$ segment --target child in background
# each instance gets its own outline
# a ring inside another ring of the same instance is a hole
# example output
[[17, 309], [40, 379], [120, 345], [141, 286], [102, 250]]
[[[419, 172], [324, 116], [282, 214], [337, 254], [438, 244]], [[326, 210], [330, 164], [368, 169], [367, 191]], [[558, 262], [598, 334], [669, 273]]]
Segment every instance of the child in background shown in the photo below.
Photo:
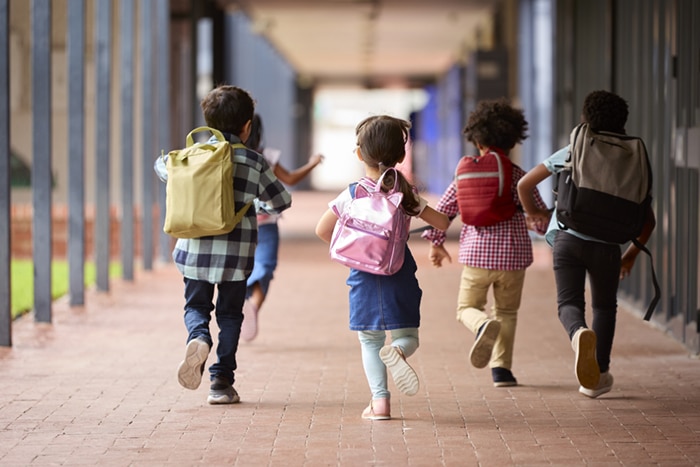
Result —
[[[246, 299], [243, 310], [244, 318], [241, 330], [241, 338], [245, 341], [252, 341], [258, 334], [258, 314], [267, 295], [270, 283], [277, 265], [279, 246], [279, 232], [278, 221], [281, 215], [268, 211], [265, 204], [256, 202], [256, 206], [258, 229], [258, 239], [253, 270], [247, 281]], [[323, 161], [323, 156], [319, 154], [312, 155], [306, 164], [292, 171], [287, 170], [279, 161], [281, 153], [279, 150], [265, 147], [263, 127], [261, 117], [256, 113], [253, 118], [250, 135], [244, 144], [249, 148], [263, 155], [272, 169], [276, 177], [286, 185], [291, 186], [295, 185], [309, 175], [311, 171]]]
[[[557, 290], [558, 316], [571, 342], [575, 355], [574, 369], [579, 385], [579, 392], [587, 397], [595, 398], [610, 391], [613, 384], [613, 377], [609, 370], [611, 353], [616, 325], [617, 303], [617, 292], [620, 280], [629, 274], [640, 251], [632, 242], [622, 256], [619, 244], [612, 244], [577, 232], [572, 229], [560, 230], [555, 216], [551, 216], [546, 236], [547, 241], [553, 246], [553, 263]], [[582, 121], [589, 124], [591, 130], [625, 134], [625, 126], [628, 115], [628, 105], [621, 97], [613, 93], [601, 90], [590, 93], [583, 102]], [[533, 203], [532, 193], [536, 186], [552, 174], [561, 171], [568, 156], [569, 146], [565, 146], [530, 171], [518, 183], [519, 195], [528, 217], [546, 226], [551, 214]], [[637, 240], [644, 246], [655, 228], [655, 215], [650, 206], [644, 227]], [[591, 288], [593, 320], [591, 329], [587, 328], [585, 316], [585, 293], [586, 275]]]
[[[209, 326], [214, 308], [219, 329], [216, 363], [209, 367], [211, 385], [208, 398], [209, 404], [229, 404], [239, 402], [239, 396], [233, 386], [237, 367], [236, 355], [243, 316], [242, 309], [246, 294], [246, 280], [252, 271], [257, 232], [256, 214], [249, 208], [239, 224], [228, 234], [189, 239], [177, 239], [173, 253], [174, 262], [184, 277], [185, 289], [185, 310], [184, 319], [188, 334], [185, 358], [178, 367], [178, 381], [183, 387], [194, 390], [200, 385], [205, 365], [213, 342]], [[232, 152], [234, 166], [233, 181], [236, 212], [256, 198], [265, 203], [271, 212], [280, 213], [291, 206], [291, 195], [277, 179], [269, 165], [261, 155], [251, 150], [235, 148]], [[254, 110], [254, 101], [246, 91], [234, 86], [220, 86], [211, 91], [200, 103], [207, 126], [219, 130], [230, 143], [240, 143], [249, 137]], [[162, 181], [168, 180], [163, 158], [157, 159], [155, 169]], [[218, 291], [215, 307], [213, 301], [215, 287]]]
[[[376, 275], [351, 269], [347, 282], [350, 287], [349, 297], [350, 329], [358, 332], [364, 369], [372, 395], [371, 403], [362, 413], [363, 418], [373, 420], [390, 420], [390, 394], [387, 383], [387, 368], [391, 374], [398, 389], [406, 395], [415, 395], [419, 388], [419, 381], [415, 372], [406, 361], [419, 347], [418, 330], [420, 323], [420, 304], [422, 293], [416, 277], [416, 263], [407, 245], [404, 262], [400, 271], [393, 275]], [[404, 159], [410, 122], [389, 116], [384, 115], [369, 117], [356, 126], [357, 146], [355, 153], [365, 166], [365, 176], [362, 181], [372, 187], [387, 168], [394, 167]], [[407, 216], [416, 216], [435, 227], [444, 230], [448, 225], [448, 217], [429, 207], [401, 173], [397, 171], [399, 189], [404, 194], [402, 207]], [[350, 187], [329, 203], [330, 208], [322, 216], [316, 228], [316, 234], [326, 242], [330, 242], [337, 219], [353, 198]], [[395, 184], [394, 174], [388, 174], [384, 177], [382, 190], [387, 191]], [[391, 333], [391, 345], [385, 345], [387, 331]]]
[[[470, 362], [477, 369], [490, 365], [494, 387], [517, 386], [517, 381], [512, 372], [513, 353], [518, 311], [520, 306], [526, 268], [533, 262], [532, 246], [525, 217], [519, 208], [510, 219], [487, 226], [463, 225], [460, 233], [458, 261], [464, 265], [461, 276], [456, 319], [477, 336], [470, 350]], [[527, 124], [522, 111], [511, 107], [506, 100], [481, 101], [470, 115], [464, 131], [467, 140], [474, 144], [482, 155], [489, 151], [498, 151], [507, 156], [514, 146], [526, 138]], [[451, 262], [451, 258], [444, 246], [446, 235], [443, 229], [430, 229], [421, 235], [432, 242], [429, 258], [434, 266], [440, 267], [445, 259]], [[456, 182], [452, 181], [435, 208], [446, 215], [452, 220], [460, 213]], [[526, 172], [514, 163], [510, 186], [514, 202], [520, 208], [517, 193], [517, 182]], [[494, 304], [492, 317], [485, 312], [488, 290], [493, 287]], [[547, 208], [536, 189], [534, 194], [537, 207]]]

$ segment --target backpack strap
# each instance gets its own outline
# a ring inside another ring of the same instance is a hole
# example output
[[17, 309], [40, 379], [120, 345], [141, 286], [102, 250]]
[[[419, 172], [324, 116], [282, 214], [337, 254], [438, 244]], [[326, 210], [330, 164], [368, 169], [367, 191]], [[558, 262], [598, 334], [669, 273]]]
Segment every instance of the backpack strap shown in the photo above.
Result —
[[[234, 221], [236, 225], [240, 222], [250, 207], [254, 202], [254, 200], [251, 200], [244, 205], [239, 211], [235, 213], [234, 217]], [[233, 150], [234, 149], [248, 149], [244, 144], [240, 143], [230, 143]]]
[[652, 275], [652, 282], [654, 289], [654, 296], [651, 301], [643, 318], [645, 321], [649, 321], [660, 299], [660, 289], [655, 272], [653, 263], [653, 259], [651, 253], [646, 246], [634, 239], [632, 242], [636, 247], [648, 255], [649, 257]]

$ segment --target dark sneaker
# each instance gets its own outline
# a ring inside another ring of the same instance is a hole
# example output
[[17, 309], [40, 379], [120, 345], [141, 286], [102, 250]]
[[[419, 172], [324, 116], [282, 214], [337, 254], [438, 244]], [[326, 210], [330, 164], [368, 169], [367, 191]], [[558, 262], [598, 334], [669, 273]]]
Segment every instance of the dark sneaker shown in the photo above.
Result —
[[495, 367], [497, 368], [492, 368], [492, 376], [495, 387], [508, 387], [517, 386], [517, 381], [510, 370], [505, 368]]
[[600, 372], [596, 357], [596, 336], [595, 332], [587, 328], [580, 327], [575, 333], [571, 341], [572, 347], [575, 352], [575, 374], [580, 385], [588, 389], [595, 389], [598, 385], [600, 377]]
[[475, 341], [470, 351], [470, 360], [473, 366], [477, 368], [483, 368], [487, 366], [491, 358], [493, 347], [500, 331], [501, 324], [497, 320], [490, 319], [480, 327]]
[[199, 387], [207, 358], [210, 350], [209, 344], [200, 338], [194, 338], [187, 343], [186, 350], [186, 354], [185, 358], [180, 364], [178, 368], [178, 382], [185, 388], [193, 390]]
[[586, 388], [580, 385], [579, 392], [591, 398], [595, 398], [610, 391], [612, 387], [614, 380], [613, 376], [608, 372], [600, 373], [600, 377], [598, 385], [593, 389]]
[[226, 379], [219, 377], [215, 377], [211, 384], [207, 402], [210, 404], [229, 404], [238, 403], [240, 399], [239, 395], [230, 383]]

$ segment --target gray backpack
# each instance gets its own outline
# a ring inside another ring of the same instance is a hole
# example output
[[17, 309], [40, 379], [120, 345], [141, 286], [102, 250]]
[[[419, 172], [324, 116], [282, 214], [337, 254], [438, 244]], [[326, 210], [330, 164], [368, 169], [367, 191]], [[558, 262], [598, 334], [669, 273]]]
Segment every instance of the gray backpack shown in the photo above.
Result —
[[593, 132], [586, 123], [581, 124], [572, 131], [568, 158], [559, 176], [557, 187], [557, 219], [562, 230], [571, 229], [607, 242], [623, 244], [636, 238], [642, 230], [651, 201], [652, 173], [645, 145], [641, 138], [607, 132]]

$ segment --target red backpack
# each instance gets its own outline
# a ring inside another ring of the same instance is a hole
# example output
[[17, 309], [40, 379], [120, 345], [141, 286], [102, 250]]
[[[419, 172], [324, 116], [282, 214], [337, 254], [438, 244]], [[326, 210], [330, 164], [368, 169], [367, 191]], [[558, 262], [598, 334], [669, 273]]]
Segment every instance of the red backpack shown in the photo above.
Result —
[[509, 219], [515, 214], [516, 206], [511, 187], [513, 167], [509, 158], [498, 151], [492, 150], [480, 156], [463, 156], [458, 164], [455, 177], [456, 181], [458, 204], [463, 224], [477, 226], [489, 226]]

